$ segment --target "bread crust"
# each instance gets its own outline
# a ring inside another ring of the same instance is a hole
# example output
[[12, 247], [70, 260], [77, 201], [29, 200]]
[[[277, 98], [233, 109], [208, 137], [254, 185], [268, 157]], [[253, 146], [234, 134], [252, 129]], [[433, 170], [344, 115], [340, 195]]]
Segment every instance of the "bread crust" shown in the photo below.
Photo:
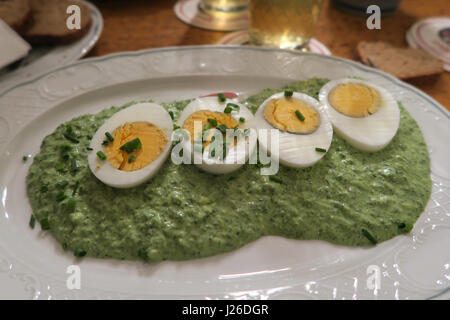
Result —
[[[32, 44], [46, 44], [55, 45], [71, 43], [83, 37], [88, 32], [92, 22], [92, 17], [89, 7], [83, 3], [71, 0], [33, 0], [31, 7], [32, 15], [34, 21], [26, 28], [20, 32], [23, 37]], [[67, 7], [71, 5], [79, 5], [81, 14], [81, 29], [69, 30], [66, 25], [66, 21], [69, 16], [66, 12]]]
[[361, 60], [364, 64], [378, 68], [383, 71], [387, 72], [403, 80], [418, 82], [425, 82], [434, 80], [444, 71], [443, 66], [443, 62], [435, 58], [423, 50], [410, 48], [401, 48], [393, 46], [385, 42], [367, 42], [363, 41], [358, 43], [357, 48], [357, 52]]
[[31, 17], [31, 6], [29, 0], [0, 0], [0, 19], [4, 20], [10, 27], [19, 32], [27, 23]]

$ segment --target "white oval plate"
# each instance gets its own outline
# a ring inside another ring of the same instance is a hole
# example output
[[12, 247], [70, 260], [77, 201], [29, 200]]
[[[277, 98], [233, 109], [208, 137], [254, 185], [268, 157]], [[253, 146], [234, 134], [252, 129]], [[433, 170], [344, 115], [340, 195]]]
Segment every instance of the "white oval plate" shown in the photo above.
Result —
[[74, 62], [88, 53], [91, 48], [95, 45], [101, 34], [103, 29], [103, 18], [98, 8], [91, 3], [83, 0], [79, 0], [86, 4], [90, 9], [92, 17], [92, 22], [89, 30], [82, 38], [75, 42], [67, 45], [49, 46], [38, 45], [31, 49], [27, 56], [23, 60], [19, 62], [19, 65], [13, 67], [13, 69], [6, 67], [0, 70], [0, 92], [23, 82], [31, 79], [51, 69]]
[[[333, 57], [274, 49], [225, 46], [196, 46], [129, 52], [80, 61], [51, 71], [33, 80], [14, 87], [0, 95], [0, 298], [179, 298], [300, 299], [307, 298], [346, 299], [400, 299], [448, 297], [450, 281], [450, 167], [448, 141], [450, 137], [450, 114], [430, 97], [415, 88], [379, 71], [348, 60]], [[69, 253], [65, 253], [51, 235], [28, 226], [31, 209], [26, 197], [25, 178], [31, 161], [23, 162], [22, 155], [38, 153], [41, 140], [61, 123], [79, 115], [135, 100], [151, 98], [161, 102], [190, 98], [218, 91], [236, 91], [243, 97], [267, 87], [277, 87], [314, 76], [335, 79], [350, 76], [362, 77], [390, 90], [396, 99], [400, 100], [418, 122], [427, 142], [431, 157], [433, 187], [431, 200], [410, 235], [402, 235], [371, 248], [353, 248], [333, 245], [322, 241], [300, 241], [274, 237], [265, 237], [233, 252], [199, 260], [147, 264], [136, 262], [86, 258], [78, 261]], [[81, 269], [81, 289], [69, 290], [66, 285], [68, 265], [77, 264]], [[374, 269], [380, 272], [380, 287], [373, 289], [370, 279]]]

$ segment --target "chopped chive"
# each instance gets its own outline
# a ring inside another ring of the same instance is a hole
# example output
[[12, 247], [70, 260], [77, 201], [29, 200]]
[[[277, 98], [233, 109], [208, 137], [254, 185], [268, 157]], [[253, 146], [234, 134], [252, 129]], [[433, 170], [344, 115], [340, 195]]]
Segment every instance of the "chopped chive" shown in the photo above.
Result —
[[76, 192], [77, 193], [79, 185], [79, 181], [77, 181], [74, 186], [72, 194], [72, 197], [75, 196]]
[[109, 144], [109, 141], [108, 140], [104, 140], [102, 143], [103, 146], [105, 146]]
[[63, 136], [68, 140], [72, 142], [77, 144], [78, 142], [79, 144], [79, 140], [72, 135], [73, 134], [63, 133]]
[[106, 132], [105, 135], [110, 142], [113, 142], [114, 140], [113, 136], [108, 132]]
[[211, 127], [216, 127], [218, 124], [217, 120], [215, 119], [208, 118], [207, 120]]
[[69, 210], [73, 211], [75, 209], [76, 205], [76, 200], [73, 198], [69, 198], [66, 204], [69, 209]]
[[40, 192], [43, 193], [47, 192], [48, 190], [48, 186], [46, 185], [42, 185], [40, 188]]
[[223, 93], [219, 93], [218, 96], [219, 103], [220, 102], [225, 102], [226, 100], [226, 98], [224, 94]]
[[172, 120], [174, 120], [174, 115], [173, 111], [170, 111], [168, 112]]
[[99, 159], [102, 160], [106, 160], [107, 157], [106, 156], [102, 151], [99, 151], [96, 153]]
[[131, 155], [128, 159], [128, 163], [132, 163], [136, 158], [136, 156], [135, 155]]
[[240, 124], [241, 123], [245, 123], [245, 118], [241, 117], [239, 119]]
[[228, 108], [231, 108], [233, 110], [238, 111], [240, 110], [240, 106], [234, 103], [229, 103], [225, 106]]
[[35, 225], [35, 223], [36, 219], [35, 219], [34, 215], [31, 215], [29, 223], [29, 227], [30, 225], [31, 229], [34, 229]]
[[179, 128], [181, 127], [175, 124], [173, 126], [173, 130], [181, 129]]
[[270, 177], [269, 175], [269, 180], [273, 181], [274, 182], [282, 184], [281, 183], [283, 182], [282, 179], [276, 176], [271, 175]]
[[123, 150], [127, 152], [127, 153], [131, 153], [141, 147], [142, 147], [142, 144], [139, 138], [135, 138], [135, 139], [129, 141], [120, 147], [120, 150]]
[[78, 170], [79, 166], [78, 167], [78, 163], [76, 159], [72, 159], [71, 162], [71, 169], [75, 171]]
[[284, 96], [287, 97], [292, 97], [294, 92], [292, 89], [286, 89], [284, 92]]
[[28, 160], [28, 156], [23, 156], [22, 160], [24, 161], [22, 162], [26, 162]]
[[84, 257], [86, 255], [86, 251], [85, 251], [81, 249], [75, 249], [73, 253], [74, 253], [74, 256], [79, 257]]
[[67, 198], [67, 195], [63, 192], [65, 191], [63, 191], [59, 192], [56, 196], [56, 201], [59, 202], [60, 202]]
[[70, 157], [70, 153], [66, 151], [64, 151], [61, 155], [63, 159], [63, 160], [67, 161]]
[[413, 227], [413, 225], [409, 223], [401, 222], [403, 223], [399, 223], [398, 226], [399, 229], [402, 229], [403, 232], [407, 233], [411, 231]]
[[225, 110], [224, 108], [224, 113], [228, 114], [232, 112], [232, 108], [228, 106], [226, 106]]
[[71, 133], [73, 132], [73, 129], [71, 125], [66, 125], [66, 132]]
[[318, 152], [324, 153], [328, 151], [327, 150], [322, 148], [315, 148], [315, 151]]
[[377, 244], [378, 242], [374, 236], [367, 230], [366, 229], [362, 229], [361, 231], [364, 236], [373, 244]]
[[297, 111], [296, 109], [295, 113], [296, 115], [300, 121], [304, 121], [305, 119], [305, 118], [298, 109]]
[[217, 129], [223, 133], [226, 133], [226, 131], [228, 128], [225, 124], [221, 124], [215, 128], [217, 128]]
[[64, 188], [70, 183], [66, 180], [64, 180], [58, 183], [58, 185], [59, 187]]
[[87, 137], [90, 141], [93, 137], [92, 135], [87, 135]]
[[44, 218], [39, 221], [41, 226], [41, 229], [44, 230], [48, 230], [50, 229], [50, 225], [48, 219], [46, 218]]
[[92, 151], [94, 149], [90, 147], [87, 147], [86, 150], [88, 151]]

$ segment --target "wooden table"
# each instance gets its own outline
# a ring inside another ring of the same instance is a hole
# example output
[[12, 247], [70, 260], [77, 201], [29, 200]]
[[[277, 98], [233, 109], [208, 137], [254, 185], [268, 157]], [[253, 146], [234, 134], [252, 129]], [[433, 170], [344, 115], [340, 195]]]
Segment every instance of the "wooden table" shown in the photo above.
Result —
[[[227, 33], [223, 32], [208, 31], [189, 26], [178, 20], [173, 11], [175, 0], [94, 0], [104, 17], [104, 30], [98, 42], [87, 56], [100, 56], [116, 52], [168, 46], [187, 45], [214, 44]], [[355, 46], [361, 40], [377, 40], [388, 41], [395, 45], [406, 46], [405, 34], [409, 27], [416, 21], [423, 18], [433, 16], [450, 16], [450, 5], [448, 0], [404, 0], [397, 11], [392, 15], [381, 19], [381, 30], [370, 30], [366, 28], [366, 18], [351, 15], [336, 9], [326, 2], [315, 37], [324, 43], [331, 50], [333, 55], [356, 60]], [[450, 73], [444, 73], [436, 81], [416, 85], [450, 110]]]

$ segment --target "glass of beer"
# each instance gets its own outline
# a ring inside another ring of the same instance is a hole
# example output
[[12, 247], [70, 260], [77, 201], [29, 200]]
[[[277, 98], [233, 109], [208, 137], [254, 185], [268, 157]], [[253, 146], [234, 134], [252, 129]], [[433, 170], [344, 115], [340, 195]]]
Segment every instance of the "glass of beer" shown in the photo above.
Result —
[[309, 40], [313, 37], [324, 0], [250, 0], [250, 22], [249, 37], [251, 45], [277, 47], [285, 49], [293, 49], [306, 50]]
[[238, 14], [242, 14], [248, 10], [248, 6], [249, 0], [201, 0], [199, 5], [200, 9], [209, 15], [219, 19], [225, 19], [230, 16]]

